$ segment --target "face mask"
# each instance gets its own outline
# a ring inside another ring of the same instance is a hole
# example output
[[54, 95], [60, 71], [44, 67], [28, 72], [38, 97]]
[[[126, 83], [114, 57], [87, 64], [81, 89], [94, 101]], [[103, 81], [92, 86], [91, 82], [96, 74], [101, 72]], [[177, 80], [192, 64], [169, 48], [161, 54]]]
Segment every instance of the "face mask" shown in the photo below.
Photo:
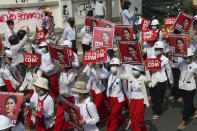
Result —
[[151, 28], [155, 30], [157, 29], [157, 26], [152, 26]]
[[133, 70], [132, 73], [133, 76], [136, 77], [141, 75], [141, 73], [139, 71], [135, 70]]
[[76, 21], [70, 21], [70, 25], [73, 26], [74, 26], [75, 22]]
[[190, 62], [190, 60], [188, 59], [184, 59], [184, 62], [187, 64], [191, 63]]
[[110, 69], [112, 73], [116, 73], [117, 72], [117, 68], [115, 67], [111, 67]]
[[6, 65], [7, 63], [5, 59], [3, 57], [1, 61], [3, 65]]
[[162, 51], [160, 50], [159, 50], [155, 51], [155, 53], [156, 57], [160, 56], [162, 53]]
[[45, 48], [41, 48], [42, 52], [45, 53], [46, 53], [46, 49]]
[[41, 91], [37, 94], [40, 96], [41, 96], [45, 93], [42, 91]]

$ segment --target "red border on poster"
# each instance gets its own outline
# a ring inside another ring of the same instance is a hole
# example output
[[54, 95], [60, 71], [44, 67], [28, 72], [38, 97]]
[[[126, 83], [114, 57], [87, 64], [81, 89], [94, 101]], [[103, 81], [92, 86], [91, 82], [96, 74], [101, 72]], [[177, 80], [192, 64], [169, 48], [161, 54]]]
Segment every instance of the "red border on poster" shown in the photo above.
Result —
[[[117, 40], [126, 40], [124, 41], [129, 40], [131, 40], [129, 41], [133, 40], [133, 26], [131, 25], [116, 25], [115, 31], [115, 35]], [[123, 31], [124, 30], [125, 30], [131, 35], [127, 36], [124, 36]], [[129, 38], [124, 38], [127, 37]]]

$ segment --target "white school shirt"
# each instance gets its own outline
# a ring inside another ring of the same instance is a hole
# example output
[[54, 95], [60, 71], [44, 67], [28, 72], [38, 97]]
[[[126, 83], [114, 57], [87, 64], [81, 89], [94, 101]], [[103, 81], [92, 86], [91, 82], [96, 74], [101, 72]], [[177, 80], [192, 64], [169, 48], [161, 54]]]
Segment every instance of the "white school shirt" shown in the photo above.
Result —
[[75, 75], [72, 69], [69, 70], [69, 71], [65, 73], [63, 72], [60, 73], [59, 82], [59, 88], [60, 86], [59, 92], [60, 94], [64, 94], [65, 96], [65, 94], [70, 95], [72, 95], [72, 91], [70, 89], [74, 87], [75, 83]]
[[89, 67], [90, 72], [89, 70], [90, 75], [89, 73], [89, 79], [86, 87], [88, 90], [92, 90], [91, 89], [95, 91], [96, 94], [98, 94], [104, 91], [105, 91], [106, 88], [105, 87], [102, 82], [101, 77], [100, 79], [98, 74], [97, 76], [97, 72], [94, 68], [90, 69]]
[[130, 11], [128, 9], [124, 9], [122, 12], [123, 21], [123, 25], [131, 25], [131, 21], [130, 23], [131, 19], [135, 16], [134, 10], [131, 14]]
[[182, 61], [183, 62], [178, 63], [174, 63], [170, 62], [170, 65], [173, 67], [179, 67], [181, 72], [179, 80], [179, 88], [185, 90], [190, 91], [196, 89], [196, 83], [194, 77], [196, 74], [197, 76], [197, 64], [194, 62], [193, 62], [190, 64], [186, 64], [186, 63]]
[[74, 55], [74, 59], [72, 61], [71, 59], [72, 66], [75, 76], [77, 76], [78, 72], [79, 64], [78, 55], [74, 52], [73, 51]]
[[143, 52], [147, 54], [147, 59], [149, 59], [155, 57], [155, 50], [154, 46], [151, 47], [147, 42], [143, 42], [146, 43], [145, 48], [144, 47]]
[[84, 131], [99, 131], [99, 130], [96, 125], [96, 123], [100, 122], [99, 121], [99, 117], [96, 107], [94, 103], [90, 101], [90, 97], [86, 98], [85, 102], [81, 103], [77, 103], [76, 106], [78, 106], [80, 110], [80, 114], [82, 118], [82, 119], [86, 121], [86, 123], [83, 127]]
[[[1, 76], [0, 74], [0, 86], [4, 86], [5, 84], [3, 78], [2, 74]], [[0, 73], [1, 71], [2, 66], [0, 69]]]
[[95, 12], [96, 16], [104, 16], [105, 4], [103, 3], [99, 3], [101, 2], [96, 1], [95, 8]]
[[16, 35], [15, 31], [10, 29], [9, 26], [5, 31], [5, 40], [6, 42], [4, 44], [5, 47], [10, 48], [9, 37], [13, 35]]
[[77, 33], [76, 35], [77, 31], [76, 33], [77, 29], [78, 28], [74, 27], [73, 28], [69, 25], [70, 26], [66, 27], [63, 33], [63, 38], [64, 42], [66, 40], [71, 40], [69, 41], [76, 40], [76, 37]]
[[85, 45], [89, 45], [92, 41], [92, 34], [86, 32], [86, 26], [84, 26], [81, 30], [80, 34], [81, 42], [81, 43]]

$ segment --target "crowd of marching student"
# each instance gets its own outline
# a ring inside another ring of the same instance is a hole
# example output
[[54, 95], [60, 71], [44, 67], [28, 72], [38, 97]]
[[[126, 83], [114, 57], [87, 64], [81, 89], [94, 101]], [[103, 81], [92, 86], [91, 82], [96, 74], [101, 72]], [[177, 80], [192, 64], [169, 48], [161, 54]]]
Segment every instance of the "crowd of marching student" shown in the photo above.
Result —
[[[91, 63], [87, 64], [81, 73], [78, 72], [80, 65], [78, 58], [77, 29], [75, 25], [75, 19], [72, 17], [68, 19], [69, 26], [65, 28], [62, 36], [56, 36], [54, 28], [55, 24], [51, 8], [46, 8], [45, 12], [45, 17], [42, 22], [42, 28], [45, 32], [46, 41], [41, 43], [37, 41], [35, 35], [29, 37], [30, 29], [20, 30], [16, 33], [14, 30], [14, 23], [11, 19], [7, 21], [7, 28], [5, 32], [5, 41], [3, 44], [3, 49], [0, 53], [2, 54], [0, 65], [0, 92], [19, 92], [24, 93], [24, 98], [18, 118], [17, 123], [15, 127], [8, 127], [7, 118], [1, 117], [0, 131], [8, 128], [12, 130], [20, 131], [24, 130], [29, 131], [35, 128], [36, 131], [60, 131], [72, 129], [79, 130], [70, 124], [61, 99], [63, 98], [72, 103], [80, 109], [80, 116], [79, 125], [82, 126], [84, 131], [99, 131], [97, 125], [107, 122], [107, 131], [117, 131], [122, 125], [126, 123], [126, 119], [123, 113], [123, 109], [128, 110], [130, 114], [129, 119], [129, 127], [131, 131], [146, 131], [147, 129], [144, 123], [145, 109], [152, 103], [153, 115], [152, 119], [158, 119], [162, 114], [162, 107], [164, 99], [165, 91], [169, 84], [171, 88], [171, 93], [170, 100], [174, 99], [183, 103], [184, 107], [183, 113], [183, 117], [180, 124], [178, 125], [178, 129], [182, 129], [186, 127], [186, 123], [189, 119], [193, 119], [197, 117], [197, 113], [193, 102], [196, 88], [195, 75], [197, 75], [197, 65], [193, 60], [197, 46], [191, 36], [188, 34], [188, 42], [187, 57], [174, 57], [169, 48], [169, 42], [166, 36], [170, 36], [168, 31], [164, 38], [164, 32], [158, 27], [162, 26], [157, 18], [152, 19], [149, 28], [155, 31], [157, 37], [155, 41], [150, 42], [142, 41], [142, 33], [139, 29], [141, 23], [141, 19], [137, 20], [133, 25], [136, 31], [134, 31], [134, 40], [139, 42], [141, 46], [141, 50], [144, 58], [161, 58], [161, 70], [153, 71], [149, 71], [145, 62], [140, 65], [136, 65], [126, 64], [121, 61], [112, 49], [107, 51], [108, 57], [107, 62], [93, 64]], [[71, 60], [72, 67], [65, 67], [60, 64], [52, 62], [48, 47], [48, 44], [66, 45], [74, 54], [74, 59]], [[123, 25], [131, 25], [132, 18], [136, 16], [137, 7], [131, 14], [129, 10], [131, 3], [125, 0], [122, 9], [122, 19]], [[91, 46], [93, 35], [86, 32], [86, 27], [81, 28], [80, 39], [83, 51], [94, 50]], [[37, 53], [41, 55], [41, 66], [23, 65], [25, 52], [32, 53]], [[101, 19], [105, 19], [105, 7], [102, 0], [98, 0], [94, 10], [88, 12], [88, 16], [94, 17]], [[38, 100], [43, 101], [43, 113], [41, 119], [36, 112], [38, 109]], [[170, 33], [179, 34], [183, 34], [183, 32], [171, 28]], [[85, 82], [78, 79], [86, 75], [89, 81]], [[58, 42], [63, 38], [63, 43]], [[148, 89], [150, 96], [146, 93]]]

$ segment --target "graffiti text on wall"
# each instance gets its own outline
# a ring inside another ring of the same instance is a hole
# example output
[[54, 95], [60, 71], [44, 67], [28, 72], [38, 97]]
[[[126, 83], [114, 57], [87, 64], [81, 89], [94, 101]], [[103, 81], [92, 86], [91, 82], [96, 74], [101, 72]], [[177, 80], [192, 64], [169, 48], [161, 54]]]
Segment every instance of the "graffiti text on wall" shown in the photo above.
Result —
[[20, 8], [9, 9], [7, 13], [3, 14], [0, 14], [0, 23], [6, 23], [8, 19], [9, 20], [13, 20], [16, 24], [21, 22], [24, 21], [28, 20], [35, 19], [39, 20], [44, 18], [44, 11], [45, 7], [41, 7], [34, 12], [27, 12]]
[[16, 0], [16, 3], [23, 3], [28, 2], [28, 0]]
[[63, 5], [63, 19], [65, 23], [69, 18], [69, 16], [68, 5]]
[[92, 7], [90, 3], [91, 2], [84, 2], [86, 3], [82, 3], [78, 4], [77, 10], [76, 11], [78, 16], [85, 17], [87, 15], [88, 11], [92, 9]]

